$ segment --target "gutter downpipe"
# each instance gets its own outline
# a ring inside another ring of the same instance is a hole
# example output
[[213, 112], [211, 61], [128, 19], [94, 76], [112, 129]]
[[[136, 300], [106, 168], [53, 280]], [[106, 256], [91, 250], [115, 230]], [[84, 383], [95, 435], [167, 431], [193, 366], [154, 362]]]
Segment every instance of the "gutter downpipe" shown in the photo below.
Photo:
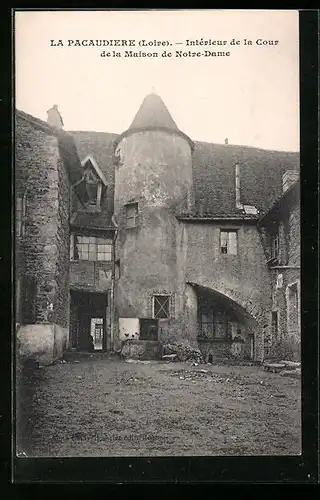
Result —
[[110, 297], [111, 307], [111, 311], [110, 334], [110, 349], [114, 351], [114, 331], [115, 309], [115, 301], [114, 297], [115, 293], [115, 261], [116, 253], [115, 249], [116, 241], [118, 234], [118, 225], [115, 218], [114, 213], [112, 216], [112, 222], [116, 228], [114, 235], [113, 253], [112, 266], [111, 290]]

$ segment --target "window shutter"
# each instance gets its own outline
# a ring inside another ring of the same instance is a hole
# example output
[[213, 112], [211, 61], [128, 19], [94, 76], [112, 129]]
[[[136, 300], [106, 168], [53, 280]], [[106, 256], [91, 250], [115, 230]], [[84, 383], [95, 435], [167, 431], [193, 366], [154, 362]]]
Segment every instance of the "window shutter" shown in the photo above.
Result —
[[229, 234], [229, 243], [228, 241], [229, 247], [229, 253], [233, 255], [236, 255], [237, 253], [237, 232], [235, 231], [231, 231], [227, 234]]

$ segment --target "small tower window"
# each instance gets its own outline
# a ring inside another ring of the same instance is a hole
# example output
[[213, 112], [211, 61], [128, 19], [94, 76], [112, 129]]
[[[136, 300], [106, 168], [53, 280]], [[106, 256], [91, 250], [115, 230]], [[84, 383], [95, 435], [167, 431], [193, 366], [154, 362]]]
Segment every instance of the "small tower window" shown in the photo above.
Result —
[[126, 227], [129, 228], [133, 228], [137, 227], [138, 217], [138, 203], [130, 203], [126, 205]]
[[158, 319], [170, 318], [170, 295], [154, 295], [153, 298], [153, 318]]

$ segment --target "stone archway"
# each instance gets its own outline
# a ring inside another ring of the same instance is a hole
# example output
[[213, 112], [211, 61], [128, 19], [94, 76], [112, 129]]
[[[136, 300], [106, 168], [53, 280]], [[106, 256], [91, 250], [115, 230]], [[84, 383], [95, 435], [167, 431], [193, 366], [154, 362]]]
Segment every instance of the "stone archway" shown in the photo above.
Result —
[[264, 354], [263, 352], [265, 317], [264, 311], [250, 299], [246, 300], [238, 296], [236, 298], [226, 294], [207, 286], [192, 282], [187, 283], [196, 290], [198, 309], [197, 338], [198, 344], [207, 359], [209, 355], [216, 359], [220, 357], [224, 358], [252, 359], [256, 361], [263, 361]]

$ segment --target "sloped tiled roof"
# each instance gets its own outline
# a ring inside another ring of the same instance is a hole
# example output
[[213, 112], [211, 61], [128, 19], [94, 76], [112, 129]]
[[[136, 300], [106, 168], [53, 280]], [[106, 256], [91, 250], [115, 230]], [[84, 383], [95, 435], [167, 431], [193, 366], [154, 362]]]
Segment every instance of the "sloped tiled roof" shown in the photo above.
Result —
[[[107, 190], [107, 205], [108, 217], [111, 218], [114, 208], [114, 194], [115, 172], [115, 167], [113, 163], [114, 143], [118, 136], [117, 134], [94, 132], [86, 132], [81, 131], [77, 132], [70, 132], [74, 137], [80, 159], [83, 160], [89, 155], [93, 157], [98, 164], [106, 179], [108, 187]], [[93, 217], [91, 213], [88, 217], [92, 220]]]
[[77, 227], [91, 228], [95, 229], [110, 228], [114, 228], [111, 218], [112, 218], [112, 211], [97, 212], [93, 212], [79, 211], [75, 214], [75, 218], [71, 222], [72, 226]]
[[[71, 185], [77, 183], [81, 178], [83, 174], [83, 169], [82, 167], [73, 135], [63, 130], [51, 126], [46, 122], [20, 110], [16, 110], [15, 115], [15, 133], [16, 137], [19, 136], [19, 139], [16, 143], [15, 152], [16, 162], [19, 163], [21, 157], [25, 156], [24, 146], [30, 147], [30, 135], [34, 134], [37, 129], [48, 135], [56, 136], [61, 156], [66, 166]], [[87, 201], [88, 197], [87, 192], [80, 183], [76, 188], [77, 194], [82, 201]], [[20, 155], [20, 150], [22, 150]]]
[[293, 204], [300, 202], [300, 180], [298, 179], [283, 193], [280, 196], [275, 202], [268, 212], [263, 215], [259, 220], [259, 225], [261, 226], [266, 225], [282, 217], [283, 217], [283, 209], [287, 210]]
[[174, 121], [168, 109], [160, 96], [155, 93], [151, 93], [145, 97], [132, 122], [129, 128], [120, 135], [118, 137], [115, 144], [121, 141], [121, 139], [134, 133], [149, 130], [161, 130], [167, 133], [180, 135], [188, 141], [192, 151], [194, 146], [194, 145], [191, 139], [184, 133], [180, 130]]
[[[239, 215], [240, 211], [235, 208], [235, 176], [234, 167], [237, 162], [240, 167], [240, 177], [241, 203], [256, 206], [261, 213], [267, 212], [281, 195], [282, 189], [282, 176], [285, 171], [299, 169], [299, 153], [267, 150], [245, 146], [218, 144], [196, 141], [194, 145], [193, 156], [193, 177], [195, 204], [195, 213], [207, 212], [213, 215]], [[113, 146], [119, 136], [115, 134], [91, 132], [72, 132], [80, 157], [84, 158], [87, 154], [92, 154], [105, 174], [109, 184], [114, 184]]]
[[244, 146], [228, 145], [221, 145], [202, 142], [196, 142], [193, 154], [193, 168], [194, 190], [196, 210], [211, 212], [217, 215], [223, 214], [230, 215], [239, 213], [235, 206], [235, 163], [240, 166], [240, 203], [256, 206], [260, 212], [267, 212], [282, 193], [282, 175], [286, 170], [299, 169], [299, 154], [295, 153], [266, 150]]
[[114, 185], [115, 175], [115, 169], [113, 163], [114, 143], [118, 136], [117, 134], [98, 132], [72, 131], [74, 132], [70, 132], [74, 137], [80, 159], [83, 160], [89, 155], [95, 159], [106, 178], [108, 185]]
[[[282, 192], [282, 174], [288, 170], [299, 170], [299, 153], [267, 150], [245, 146], [218, 144], [196, 141], [193, 150], [193, 178], [195, 205], [193, 213], [198, 214], [208, 213], [214, 216], [225, 216], [240, 215], [235, 206], [235, 176], [234, 167], [236, 163], [240, 166], [240, 179], [241, 203], [256, 206], [259, 210], [261, 215], [267, 212], [279, 198]], [[106, 178], [108, 186], [108, 210], [109, 216], [113, 211], [113, 199], [115, 176], [115, 167], [113, 162], [114, 146], [121, 135], [112, 133], [81, 131], [69, 132], [52, 129], [47, 123], [21, 111], [17, 111], [17, 115], [26, 119], [36, 126], [40, 127], [59, 138], [59, 145], [68, 165], [69, 173], [72, 183], [77, 181], [83, 170], [80, 161], [90, 155], [96, 160]], [[150, 94], [144, 100], [129, 129], [144, 126], [171, 128], [173, 132], [181, 133], [177, 127], [161, 98], [155, 94]]]

